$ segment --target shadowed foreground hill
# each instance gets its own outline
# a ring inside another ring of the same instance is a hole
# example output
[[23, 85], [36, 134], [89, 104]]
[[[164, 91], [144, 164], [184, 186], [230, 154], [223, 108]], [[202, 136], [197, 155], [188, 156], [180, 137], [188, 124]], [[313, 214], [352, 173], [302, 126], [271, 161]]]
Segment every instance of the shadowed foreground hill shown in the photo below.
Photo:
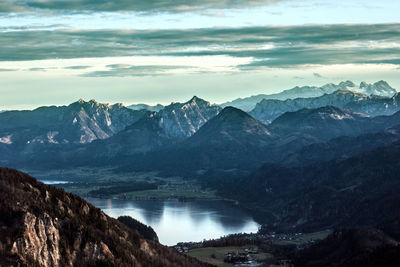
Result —
[[232, 189], [226, 186], [221, 188], [227, 197], [235, 198], [250, 207], [266, 213], [267, 222], [285, 230], [315, 231], [324, 229], [344, 226], [348, 227], [363, 226], [374, 226], [400, 214], [400, 177], [399, 173], [400, 143], [394, 143], [389, 146], [377, 149], [343, 160], [335, 160], [303, 167], [292, 168], [274, 164], [266, 164], [250, 176], [236, 182]]
[[139, 266], [206, 266], [196, 260], [177, 253], [171, 249], [144, 238], [136, 231], [129, 228], [117, 220], [109, 217], [101, 211], [77, 196], [67, 193], [60, 189], [42, 184], [26, 174], [10, 169], [0, 168], [0, 266]]
[[355, 229], [338, 229], [326, 239], [308, 248], [303, 251], [299, 251], [297, 256], [294, 257], [294, 262], [296, 267], [318, 267], [322, 266], [329, 267], [339, 266], [348, 267], [382, 267], [380, 266], [391, 267], [400, 266], [400, 246], [398, 241], [387, 235], [382, 231], [370, 228], [359, 228]]

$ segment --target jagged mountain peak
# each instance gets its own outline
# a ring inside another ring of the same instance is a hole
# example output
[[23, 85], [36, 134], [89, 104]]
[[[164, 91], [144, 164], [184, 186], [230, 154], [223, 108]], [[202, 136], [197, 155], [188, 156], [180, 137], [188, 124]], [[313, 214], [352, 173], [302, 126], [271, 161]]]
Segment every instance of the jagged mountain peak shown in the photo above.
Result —
[[383, 80], [380, 80], [380, 81], [374, 83], [374, 85], [379, 86], [391, 87], [390, 86], [386, 81]]
[[85, 99], [80, 98], [78, 101], [74, 102], [69, 105], [70, 107], [73, 106], [89, 106], [93, 107], [96, 106], [100, 106], [107, 107], [111, 105], [107, 104], [104, 104], [100, 103], [93, 99], [92, 99], [88, 101], [83, 100]]
[[384, 81], [380, 81], [373, 84], [369, 84], [362, 82], [359, 87], [353, 81], [348, 80], [338, 83], [340, 84], [329, 83], [320, 87], [314, 86], [297, 86], [279, 93], [271, 94], [261, 94], [245, 98], [241, 98], [221, 104], [222, 107], [233, 106], [241, 109], [247, 111], [254, 109], [257, 103], [260, 103], [264, 99], [286, 100], [300, 98], [307, 98], [323, 96], [325, 94], [330, 94], [338, 90], [349, 90], [365, 94], [369, 96], [374, 95], [389, 97], [392, 97], [397, 91]]
[[101, 103], [97, 101], [94, 99], [88, 100], [90, 101], [85, 101], [84, 99], [80, 99], [77, 101], [72, 103], [67, 107], [75, 107], [87, 109], [91, 109], [91, 108], [108, 110], [113, 109], [125, 109], [126, 107], [121, 103], [110, 104], [108, 103]]
[[358, 90], [368, 95], [386, 96], [390, 97], [398, 92], [385, 81], [381, 80], [379, 81], [372, 84], [369, 84], [365, 82], [361, 82]]
[[202, 99], [194, 95], [188, 102], [182, 103], [172, 103], [163, 109], [158, 112], [158, 116], [160, 120], [160, 125], [164, 130], [167, 136], [175, 138], [182, 139], [186, 138], [192, 135], [210, 119], [214, 117], [218, 114], [221, 109], [219, 106], [212, 106], [209, 102]]
[[356, 86], [355, 83], [349, 80], [345, 81], [341, 82], [340, 81], [339, 86], [344, 87], [354, 87]]
[[196, 96], [194, 96], [187, 102], [196, 102], [200, 100], [200, 101], [204, 101], [204, 100]]
[[183, 106], [193, 105], [204, 106], [211, 106], [210, 102], [207, 101], [203, 99], [196, 96], [193, 96], [190, 100], [184, 103], [183, 102]]
[[362, 81], [360, 84], [360, 88], [366, 88], [368, 85], [366, 82]]

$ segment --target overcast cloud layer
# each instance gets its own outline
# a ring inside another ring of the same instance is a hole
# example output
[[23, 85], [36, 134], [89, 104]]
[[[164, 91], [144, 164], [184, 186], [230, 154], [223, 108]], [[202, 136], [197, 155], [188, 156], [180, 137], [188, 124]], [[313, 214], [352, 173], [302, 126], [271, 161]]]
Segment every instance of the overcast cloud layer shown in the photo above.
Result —
[[111, 0], [29, 0], [2, 0], [0, 4], [0, 12], [13, 12], [32, 11], [40, 9], [47, 10], [56, 10], [77, 12], [82, 11], [126, 11], [149, 12], [184, 12], [211, 9], [247, 8], [257, 6], [272, 4], [281, 0], [172, 0]]
[[21, 31], [15, 32], [8, 32], [0, 34], [0, 61], [16, 61], [97, 57], [150, 56], [174, 56], [178, 57], [205, 56], [227, 56], [239, 58], [246, 57], [254, 58], [252, 63], [240, 66], [243, 70], [265, 67], [291, 67], [308, 64], [330, 64], [379, 63], [400, 64], [400, 24], [387, 24], [383, 25], [340, 25], [318, 26], [271, 27], [227, 28], [223, 29], [215, 28], [183, 30], [90, 30]]
[[214, 102], [220, 102], [253, 94], [277, 92], [298, 85], [320, 85], [324, 83], [348, 80], [373, 82], [385, 79], [396, 88], [400, 88], [400, 21], [398, 15], [400, 4], [399, 0], [350, 0], [346, 1], [320, 0], [149, 0], [0, 0], [0, 96], [0, 109], [32, 107], [45, 104], [66, 104], [80, 97], [109, 102], [126, 102], [164, 103], [188, 99], [195, 94]]

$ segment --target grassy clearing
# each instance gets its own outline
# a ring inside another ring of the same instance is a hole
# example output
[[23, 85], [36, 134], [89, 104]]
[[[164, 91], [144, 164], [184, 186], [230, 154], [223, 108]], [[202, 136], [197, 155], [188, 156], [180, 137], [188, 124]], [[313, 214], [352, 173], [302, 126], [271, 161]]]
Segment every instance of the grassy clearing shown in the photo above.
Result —
[[308, 233], [300, 235], [293, 240], [277, 240], [272, 243], [280, 245], [285, 245], [292, 244], [299, 245], [310, 242], [311, 241], [321, 240], [325, 239], [328, 235], [332, 233], [332, 230], [325, 230], [323, 231], [311, 233]]
[[168, 199], [172, 198], [203, 199], [218, 199], [214, 190], [204, 190], [197, 181], [184, 179], [181, 177], [160, 177], [157, 172], [139, 172], [117, 173], [111, 168], [94, 169], [88, 168], [76, 168], [76, 169], [41, 171], [26, 171], [36, 178], [43, 180], [53, 180], [70, 181], [70, 184], [56, 185], [62, 187], [67, 191], [85, 197], [90, 196], [90, 192], [102, 189], [107, 192], [107, 188], [112, 188], [118, 183], [126, 183], [129, 187], [129, 183], [138, 182], [155, 183], [160, 185], [157, 189], [136, 191], [116, 193], [105, 197], [109, 198], [132, 199]]
[[[200, 260], [206, 262], [216, 265], [219, 267], [228, 267], [235, 266], [232, 264], [224, 263], [224, 258], [227, 253], [231, 252], [235, 252], [244, 253], [244, 249], [248, 248], [250, 246], [237, 247], [231, 246], [233, 247], [212, 247], [202, 248], [190, 250], [187, 254]], [[273, 256], [270, 254], [261, 252], [257, 254], [253, 254], [253, 260], [264, 260]]]

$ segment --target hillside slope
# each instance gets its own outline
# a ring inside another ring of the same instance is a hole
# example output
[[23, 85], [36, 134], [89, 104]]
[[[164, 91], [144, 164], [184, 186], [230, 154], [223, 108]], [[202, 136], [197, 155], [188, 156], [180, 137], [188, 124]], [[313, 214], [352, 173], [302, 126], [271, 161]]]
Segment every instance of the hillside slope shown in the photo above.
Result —
[[137, 231], [133, 231], [117, 220], [109, 217], [100, 210], [75, 195], [67, 193], [60, 189], [42, 184], [26, 174], [10, 169], [0, 168], [0, 266], [7, 266], [112, 266], [206, 266], [196, 260], [179, 254], [172, 250], [157, 243], [143, 238]]
[[386, 147], [373, 150], [345, 160], [334, 160], [324, 163], [311, 165], [306, 167], [292, 168], [274, 164], [266, 164], [250, 176], [237, 183], [236, 192], [228, 192], [250, 206], [271, 216], [266, 220], [278, 227], [286, 229], [298, 229], [302, 231], [311, 231], [341, 226], [374, 226], [400, 214], [400, 198], [398, 194], [400, 187], [399, 165], [400, 149], [400, 143], [395, 143]]

